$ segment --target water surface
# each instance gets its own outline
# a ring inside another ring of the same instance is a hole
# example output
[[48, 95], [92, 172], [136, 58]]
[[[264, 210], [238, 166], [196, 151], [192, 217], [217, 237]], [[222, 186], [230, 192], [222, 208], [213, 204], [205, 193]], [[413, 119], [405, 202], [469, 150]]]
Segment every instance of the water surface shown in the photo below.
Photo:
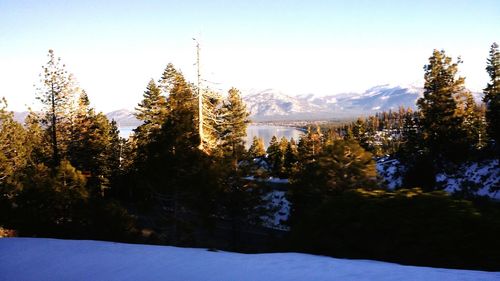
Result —
[[[253, 137], [256, 136], [263, 139], [266, 149], [272, 137], [273, 136], [277, 136], [280, 140], [283, 136], [289, 140], [293, 138], [297, 141], [303, 132], [295, 128], [291, 127], [273, 125], [255, 124], [250, 124], [247, 129], [246, 145], [247, 149], [251, 144]], [[127, 138], [133, 131], [134, 127], [120, 127], [120, 137]]]

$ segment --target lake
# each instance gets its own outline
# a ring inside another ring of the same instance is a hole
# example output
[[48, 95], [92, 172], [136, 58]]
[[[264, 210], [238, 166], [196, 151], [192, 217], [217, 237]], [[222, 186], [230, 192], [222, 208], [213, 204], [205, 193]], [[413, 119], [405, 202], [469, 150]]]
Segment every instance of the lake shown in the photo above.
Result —
[[[263, 139], [266, 147], [266, 149], [271, 139], [275, 134], [280, 140], [283, 136], [289, 140], [293, 138], [297, 141], [303, 132], [293, 127], [279, 126], [274, 125], [254, 124], [250, 124], [247, 129], [246, 145], [248, 149], [251, 144], [254, 135]], [[134, 127], [120, 127], [120, 137], [127, 138], [133, 131]]]

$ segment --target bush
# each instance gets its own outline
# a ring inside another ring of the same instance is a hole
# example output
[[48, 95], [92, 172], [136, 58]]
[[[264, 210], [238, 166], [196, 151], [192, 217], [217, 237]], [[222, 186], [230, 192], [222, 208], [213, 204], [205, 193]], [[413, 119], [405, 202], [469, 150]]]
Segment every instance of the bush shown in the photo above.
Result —
[[327, 201], [316, 208], [309, 210], [292, 228], [291, 244], [299, 250], [341, 257], [377, 259], [409, 264], [444, 267], [471, 268], [494, 270], [500, 269], [500, 242], [498, 238], [500, 233], [500, 207], [492, 202], [487, 208], [479, 208], [469, 201], [455, 199], [442, 192], [425, 193], [418, 189], [405, 189], [393, 192], [381, 191], [367, 191], [358, 189], [333, 196]]

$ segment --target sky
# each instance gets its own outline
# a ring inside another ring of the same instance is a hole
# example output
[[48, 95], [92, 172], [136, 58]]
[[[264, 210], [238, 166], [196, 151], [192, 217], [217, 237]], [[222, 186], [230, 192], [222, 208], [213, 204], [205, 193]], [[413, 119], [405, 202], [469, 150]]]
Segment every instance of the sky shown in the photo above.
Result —
[[371, 87], [388, 83], [419, 86], [423, 85], [423, 67], [434, 49], [443, 49], [454, 58], [461, 56], [460, 75], [466, 76], [466, 86], [474, 91], [481, 91], [489, 80], [485, 68], [489, 48], [493, 42], [500, 42], [500, 0], [467, 0], [441, 1], [435, 0], [389, 1], [349, 0], [341, 1], [261, 1], [222, 0], [200, 1], [179, 0], [157, 1], [110, 1], [98, 0], [76, 1], [48, 1], [0, 0], [0, 97], [7, 97], [10, 110], [23, 111], [28, 107], [37, 108], [35, 97], [42, 65], [46, 63], [48, 50], [53, 49], [89, 96], [92, 104], [99, 110], [107, 112], [123, 108], [132, 109], [139, 103], [148, 81], [152, 79], [158, 80], [165, 66], [171, 61], [193, 83], [196, 79], [196, 38], [201, 47], [200, 62], [203, 85], [223, 92], [233, 86], [245, 91], [273, 88], [290, 95], [305, 94], [327, 95], [351, 92], [362, 92]]

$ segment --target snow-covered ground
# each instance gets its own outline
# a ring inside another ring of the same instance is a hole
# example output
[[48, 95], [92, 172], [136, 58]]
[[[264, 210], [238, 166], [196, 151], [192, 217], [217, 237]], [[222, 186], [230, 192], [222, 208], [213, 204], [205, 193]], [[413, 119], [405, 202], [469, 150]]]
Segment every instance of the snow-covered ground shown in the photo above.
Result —
[[378, 159], [376, 163], [376, 167], [377, 173], [386, 186], [390, 189], [395, 189], [401, 187], [403, 179], [401, 175], [402, 175], [402, 165], [399, 160], [395, 159], [391, 159], [388, 157], [384, 157], [379, 159]]
[[424, 280], [428, 281], [467, 280], [500, 280], [500, 272], [489, 272], [405, 266], [377, 261], [337, 259], [328, 257], [294, 253], [254, 254], [242, 254], [226, 252], [216, 252], [200, 249], [114, 243], [108, 242], [25, 238], [2, 238], [0, 242], [0, 279], [21, 281], [26, 280], [107, 280], [187, 280], [191, 281], [230, 280], [271, 280], [275, 281], [286, 280], [340, 280], [344, 281], [355, 280]]
[[[480, 196], [487, 196], [496, 199], [500, 199], [500, 191], [493, 191], [500, 188], [500, 167], [498, 159], [493, 159], [480, 162], [469, 162], [463, 164], [451, 172], [441, 172], [436, 175], [436, 182], [440, 188], [450, 193], [461, 192], [462, 188], [466, 187], [470, 189], [470, 192]], [[405, 167], [396, 159], [392, 159], [385, 157], [377, 160], [376, 168], [378, 174], [385, 183], [389, 189], [394, 189], [402, 186], [402, 177]]]
[[261, 216], [262, 221], [264, 226], [270, 228], [287, 231], [290, 230], [290, 227], [284, 223], [288, 220], [290, 213], [291, 204], [286, 197], [286, 191], [274, 190], [262, 197], [265, 207], [267, 210], [268, 214]]
[[454, 173], [440, 173], [436, 176], [436, 180], [439, 185], [443, 187], [444, 190], [451, 193], [460, 192], [463, 187], [468, 187], [472, 193], [482, 196], [488, 196], [495, 199], [500, 199], [500, 193], [498, 190], [500, 187], [500, 174], [499, 159], [495, 159], [486, 161], [478, 163], [474, 162], [461, 165]]

